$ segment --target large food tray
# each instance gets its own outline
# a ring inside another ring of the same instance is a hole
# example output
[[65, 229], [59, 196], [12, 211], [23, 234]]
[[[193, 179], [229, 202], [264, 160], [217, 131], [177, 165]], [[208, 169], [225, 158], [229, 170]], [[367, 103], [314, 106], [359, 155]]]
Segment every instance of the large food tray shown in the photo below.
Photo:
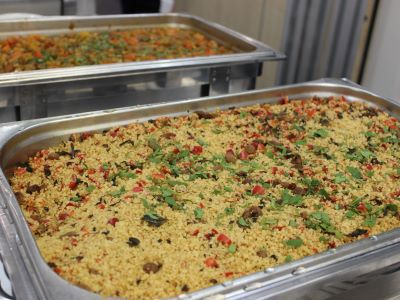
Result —
[[[395, 102], [378, 96], [346, 80], [323, 79], [318, 81], [230, 95], [135, 107], [45, 119], [3, 124], [0, 129], [1, 169], [0, 184], [0, 246], [1, 256], [12, 282], [16, 299], [102, 299], [99, 295], [81, 289], [67, 282], [53, 272], [42, 258], [13, 193], [4, 174], [6, 169], [18, 162], [26, 160], [28, 156], [38, 150], [55, 144], [73, 133], [102, 130], [112, 127], [163, 116], [176, 116], [200, 109], [212, 110], [234, 106], [244, 106], [260, 103], [275, 103], [285, 94], [291, 99], [315, 96], [322, 97], [333, 95], [344, 95], [348, 101], [362, 101], [383, 109], [398, 118], [400, 114], [400, 108]], [[400, 266], [400, 229], [394, 230], [296, 261], [245, 276], [185, 295], [179, 295], [177, 299], [342, 299], [352, 299], [356, 296], [372, 299], [379, 299], [392, 296], [399, 292]]]
[[254, 89], [256, 78], [261, 75], [263, 62], [284, 59], [284, 55], [268, 46], [223, 26], [187, 14], [145, 14], [141, 15], [126, 15], [75, 17], [48, 17], [26, 20], [0, 21], [0, 39], [17, 35], [39, 34], [44, 35], [64, 34], [72, 31], [111, 31], [121, 29], [127, 30], [137, 28], [166, 27], [176, 27], [192, 29], [199, 32], [216, 41], [233, 49], [235, 53], [229, 54], [198, 57], [97, 65], [6, 73], [0, 74], [0, 107], [9, 108], [7, 121], [59, 115], [67, 111], [72, 113], [141, 104], [145, 101], [172, 100], [179, 98], [191, 98]]

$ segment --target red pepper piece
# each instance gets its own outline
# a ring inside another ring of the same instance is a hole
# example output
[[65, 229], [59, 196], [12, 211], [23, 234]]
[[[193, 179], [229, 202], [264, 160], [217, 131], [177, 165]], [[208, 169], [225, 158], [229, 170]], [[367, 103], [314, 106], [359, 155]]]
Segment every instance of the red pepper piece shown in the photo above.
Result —
[[196, 155], [200, 155], [203, 151], [203, 150], [202, 146], [194, 146], [191, 151], [192, 153]]
[[58, 215], [58, 219], [60, 220], [64, 220], [69, 217], [69, 214], [65, 213], [61, 213]]
[[329, 242], [328, 245], [329, 248], [336, 248], [336, 243], [334, 242]]
[[265, 193], [265, 188], [260, 185], [256, 185], [252, 190], [252, 194], [255, 195], [264, 195]]
[[357, 206], [357, 210], [361, 213], [365, 213], [367, 212], [367, 208], [363, 202], [362, 202]]
[[110, 219], [109, 219], [107, 223], [115, 227], [115, 224], [120, 221], [119, 220], [119, 219], [114, 217]]
[[143, 190], [143, 188], [139, 186], [133, 188], [133, 192], [142, 192]]
[[204, 263], [207, 267], [214, 268], [218, 268], [218, 264], [215, 258], [207, 258], [204, 262]]
[[221, 233], [217, 238], [217, 241], [221, 242], [224, 246], [229, 246], [232, 242], [229, 237], [224, 234]]
[[242, 150], [239, 154], [239, 158], [242, 160], [248, 160], [249, 156], [249, 155], [246, 151]]
[[224, 273], [225, 277], [229, 277], [233, 276], [234, 273], [232, 272], [226, 272]]
[[200, 230], [198, 229], [194, 230], [191, 234], [193, 236], [197, 236], [199, 234]]
[[77, 182], [75, 181], [71, 181], [73, 182], [70, 182], [68, 186], [69, 186], [69, 188], [73, 190], [76, 189], [77, 185]]

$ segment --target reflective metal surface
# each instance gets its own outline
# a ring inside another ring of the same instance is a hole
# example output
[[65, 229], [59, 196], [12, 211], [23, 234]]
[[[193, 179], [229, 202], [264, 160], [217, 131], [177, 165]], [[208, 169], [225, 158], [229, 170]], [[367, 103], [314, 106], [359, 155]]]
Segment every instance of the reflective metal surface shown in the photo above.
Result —
[[74, 113], [142, 104], [149, 101], [156, 102], [181, 98], [191, 98], [254, 89], [257, 76], [261, 75], [263, 62], [284, 59], [284, 55], [268, 46], [223, 26], [187, 14], [145, 14], [141, 15], [126, 15], [75, 17], [49, 17], [26, 20], [0, 21], [0, 39], [14, 35], [37, 34], [52, 35], [74, 31], [109, 31], [119, 29], [129, 29], [141, 27], [154, 27], [161, 26], [190, 28], [201, 32], [212, 39], [233, 48], [236, 53], [190, 58], [185, 58], [86, 66], [6, 73], [0, 74], [0, 122], [38, 118], [65, 114], [65, 112]]
[[[167, 103], [148, 105], [37, 120], [10, 123], [0, 126], [0, 160], [2, 172], [0, 178], [0, 253], [13, 285], [16, 299], [83, 299], [101, 299], [98, 295], [85, 291], [63, 280], [50, 269], [42, 258], [11, 189], [4, 175], [5, 170], [17, 162], [25, 159], [35, 151], [54, 144], [66, 138], [72, 133], [105, 129], [161, 116], [171, 116], [182, 115], [198, 109], [213, 110], [218, 108], [225, 109], [232, 106], [243, 106], [259, 103], [275, 103], [285, 94], [291, 99], [315, 96], [343, 95], [350, 101], [363, 101], [383, 109], [398, 118], [400, 114], [400, 108], [393, 101], [378, 96], [346, 80], [324, 79], [318, 81], [222, 96]], [[238, 278], [215, 286], [176, 297], [180, 299], [376, 299], [383, 299], [393, 297], [400, 292], [400, 228], [392, 231], [365, 239], [296, 261]]]

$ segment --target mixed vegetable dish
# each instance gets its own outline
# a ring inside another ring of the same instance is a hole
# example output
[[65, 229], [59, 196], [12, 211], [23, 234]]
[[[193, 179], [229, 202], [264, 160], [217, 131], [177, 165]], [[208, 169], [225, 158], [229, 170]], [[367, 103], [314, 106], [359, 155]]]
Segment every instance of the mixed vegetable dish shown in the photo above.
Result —
[[100, 32], [78, 31], [60, 35], [45, 35], [39, 34], [23, 36], [12, 36], [0, 41], [0, 73], [56, 68], [141, 61], [165, 59], [172, 59], [233, 53], [232, 49], [192, 29], [165, 27], [157, 27], [155, 28], [142, 28], [126, 30], [104, 31]]
[[186, 293], [313, 254], [399, 227], [400, 223], [400, 125], [397, 120], [379, 109], [356, 102], [349, 102], [343, 97], [334, 97], [291, 100], [284, 96], [279, 104], [264, 104], [213, 112], [199, 111], [175, 118], [165, 117], [103, 131], [75, 134], [57, 146], [42, 150], [14, 168], [10, 181], [15, 194], [45, 260], [56, 273], [74, 284], [105, 296], [120, 296], [135, 299], [158, 298]]

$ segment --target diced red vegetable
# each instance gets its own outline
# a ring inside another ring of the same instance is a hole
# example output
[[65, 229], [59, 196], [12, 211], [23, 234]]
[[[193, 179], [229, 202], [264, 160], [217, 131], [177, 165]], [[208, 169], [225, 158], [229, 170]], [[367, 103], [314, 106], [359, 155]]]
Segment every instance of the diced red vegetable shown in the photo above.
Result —
[[275, 226], [271, 229], [275, 229], [273, 230], [278, 229], [276, 230], [280, 231], [286, 227], [284, 226], [276, 225], [278, 226]]
[[133, 188], [133, 192], [142, 192], [143, 191], [143, 187], [137, 186]]
[[198, 229], [194, 230], [191, 234], [193, 236], [197, 236], [199, 234], [200, 230]]
[[161, 173], [153, 173], [152, 176], [153, 179], [164, 179], [165, 177], [165, 175]]
[[204, 262], [204, 263], [207, 267], [214, 268], [218, 268], [219, 265], [218, 264], [215, 258], [207, 258]]
[[197, 145], [193, 147], [191, 151], [192, 153], [196, 155], [200, 155], [203, 151], [203, 150], [202, 146], [197, 146]]
[[115, 227], [115, 224], [120, 221], [119, 220], [119, 219], [115, 217], [114, 217], [110, 219], [109, 219], [107, 223]]
[[367, 212], [367, 208], [363, 202], [362, 202], [357, 206], [357, 210], [361, 213], [365, 213]]
[[265, 188], [260, 185], [256, 185], [252, 190], [252, 194], [255, 195], [264, 195], [265, 193]]
[[18, 176], [19, 175], [21, 175], [27, 172], [26, 168], [18, 167], [17, 168], [14, 172], [14, 174]]
[[329, 242], [328, 245], [329, 248], [336, 248], [336, 243], [334, 242]]
[[257, 143], [256, 148], [258, 151], [263, 152], [265, 150], [265, 146], [263, 144], [259, 143]]
[[205, 208], [205, 206], [201, 201], [199, 204], [200, 209], [201, 208]]
[[209, 240], [217, 234], [218, 234], [218, 231], [214, 229], [212, 229], [211, 232], [205, 234], [204, 237], [208, 240]]
[[229, 246], [232, 242], [229, 237], [228, 237], [224, 234], [221, 233], [217, 238], [217, 241], [221, 242], [224, 246]]
[[96, 206], [100, 209], [104, 209], [105, 208], [105, 204], [104, 203], [100, 203], [100, 204]]
[[230, 271], [231, 272], [226, 272], [224, 273], [225, 277], [229, 277], [233, 276], [234, 273]]
[[239, 158], [242, 160], [248, 160], [249, 156], [249, 155], [246, 151], [242, 150], [239, 154]]
[[77, 185], [77, 182], [75, 181], [71, 181], [73, 182], [70, 182], [68, 186], [69, 186], [69, 188], [73, 190], [76, 189]]
[[278, 168], [274, 166], [274, 167], [271, 168], [271, 171], [273, 175], [277, 175], [276, 174], [278, 170]]
[[64, 220], [68, 218], [69, 216], [69, 214], [67, 213], [61, 213], [58, 215], [58, 219], [60, 220]]

